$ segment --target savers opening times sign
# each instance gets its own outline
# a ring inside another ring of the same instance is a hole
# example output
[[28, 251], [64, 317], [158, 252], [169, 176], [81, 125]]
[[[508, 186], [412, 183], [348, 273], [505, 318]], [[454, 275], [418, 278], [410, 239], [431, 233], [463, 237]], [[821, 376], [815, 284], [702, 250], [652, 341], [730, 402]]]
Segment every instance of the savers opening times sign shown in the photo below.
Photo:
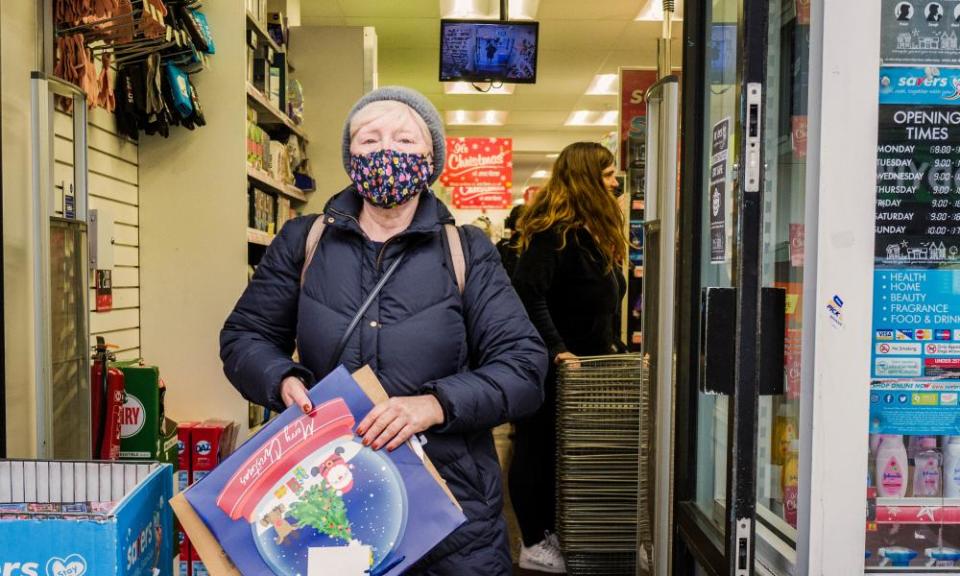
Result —
[[455, 208], [485, 208], [500, 209], [509, 207], [512, 203], [512, 184], [513, 174], [512, 151], [512, 139], [505, 138], [461, 137], [463, 138], [447, 138], [446, 144], [447, 148], [446, 163], [439, 183], [450, 189], [452, 202]]

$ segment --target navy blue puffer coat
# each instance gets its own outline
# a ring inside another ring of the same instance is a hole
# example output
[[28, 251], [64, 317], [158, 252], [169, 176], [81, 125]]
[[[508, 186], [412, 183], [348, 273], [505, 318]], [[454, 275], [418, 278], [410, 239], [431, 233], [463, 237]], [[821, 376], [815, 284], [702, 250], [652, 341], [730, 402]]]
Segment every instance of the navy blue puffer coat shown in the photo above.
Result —
[[[548, 363], [545, 348], [500, 263], [496, 249], [478, 228], [463, 227], [468, 272], [465, 291], [461, 297], [446, 257], [441, 227], [454, 221], [445, 206], [429, 192], [423, 192], [411, 227], [385, 243], [368, 241], [357, 221], [364, 202], [351, 187], [332, 198], [325, 211], [327, 225], [301, 289], [300, 280], [306, 237], [316, 215], [297, 218], [287, 223], [268, 249], [254, 277], [221, 330], [221, 353], [226, 376], [247, 400], [281, 411], [280, 382], [287, 375], [296, 375], [311, 383], [324, 376], [347, 325], [386, 269], [403, 250], [407, 254], [349, 340], [340, 361], [351, 371], [370, 365], [390, 396], [435, 394], [444, 410], [445, 424], [426, 433], [426, 451], [460, 503], [469, 521], [445, 540], [418, 565], [415, 573], [490, 576], [511, 573], [503, 508], [501, 475], [491, 431], [492, 427], [534, 413], [543, 400], [542, 386]], [[290, 360], [295, 343], [300, 350], [300, 364]]]

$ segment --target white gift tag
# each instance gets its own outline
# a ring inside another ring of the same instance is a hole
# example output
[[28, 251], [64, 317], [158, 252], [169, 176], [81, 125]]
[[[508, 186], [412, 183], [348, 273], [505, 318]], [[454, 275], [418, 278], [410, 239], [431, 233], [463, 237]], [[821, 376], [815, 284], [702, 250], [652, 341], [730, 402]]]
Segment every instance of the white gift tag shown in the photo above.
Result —
[[354, 541], [347, 546], [333, 547], [311, 547], [308, 551], [308, 571], [307, 576], [327, 576], [333, 574], [340, 576], [365, 576], [366, 572], [372, 566], [372, 548]]

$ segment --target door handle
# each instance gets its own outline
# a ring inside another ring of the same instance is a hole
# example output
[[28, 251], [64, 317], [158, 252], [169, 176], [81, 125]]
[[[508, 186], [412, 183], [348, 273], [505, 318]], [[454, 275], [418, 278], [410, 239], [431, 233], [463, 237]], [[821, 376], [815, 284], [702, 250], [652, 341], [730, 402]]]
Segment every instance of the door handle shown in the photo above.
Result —
[[759, 351], [759, 395], [784, 395], [785, 369], [785, 334], [786, 290], [781, 288], [767, 287], [761, 287]]
[[700, 387], [702, 392], [709, 394], [733, 395], [734, 385], [736, 346], [736, 288], [707, 287], [702, 290], [701, 311], [700, 360]]
[[[703, 393], [712, 394], [732, 395], [735, 381], [736, 337], [736, 288], [707, 287], [702, 290], [701, 305], [700, 364], [700, 388]], [[762, 287], [760, 296], [759, 395], [780, 395], [784, 393], [785, 337], [785, 317], [786, 291], [780, 288]]]

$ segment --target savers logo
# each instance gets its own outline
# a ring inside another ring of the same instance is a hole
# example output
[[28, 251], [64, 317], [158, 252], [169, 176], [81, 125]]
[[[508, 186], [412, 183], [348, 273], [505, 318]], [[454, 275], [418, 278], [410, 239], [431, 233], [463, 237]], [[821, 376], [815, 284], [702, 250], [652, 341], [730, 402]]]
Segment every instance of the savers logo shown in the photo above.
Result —
[[936, 76], [922, 75], [917, 76], [905, 76], [898, 79], [898, 87], [913, 87], [936, 88], [944, 88], [948, 86], [949, 82], [948, 78]]

